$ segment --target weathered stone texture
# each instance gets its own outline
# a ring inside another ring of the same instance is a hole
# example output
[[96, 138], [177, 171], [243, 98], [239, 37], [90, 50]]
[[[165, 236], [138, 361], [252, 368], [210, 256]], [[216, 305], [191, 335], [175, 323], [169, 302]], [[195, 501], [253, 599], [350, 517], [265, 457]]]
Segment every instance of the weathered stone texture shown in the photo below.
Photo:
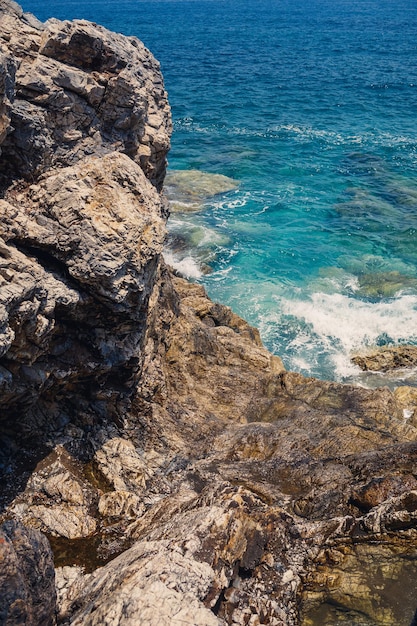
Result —
[[[60, 623], [77, 625], [170, 624], [257, 626], [408, 625], [414, 612], [415, 553], [417, 545], [417, 397], [414, 387], [370, 390], [316, 380], [285, 371], [280, 359], [263, 348], [258, 332], [226, 307], [212, 302], [202, 287], [174, 275], [161, 258], [168, 207], [161, 195], [171, 120], [158, 64], [138, 40], [117, 35], [85, 21], [40, 23], [9, 0], [0, 0], [0, 128], [2, 195], [0, 202], [0, 497], [4, 524], [0, 544], [4, 567], [0, 576], [0, 622], [53, 625], [55, 605], [51, 557], [43, 531], [54, 546]], [[390, 604], [383, 591], [392, 584], [402, 603]]]
[[404, 345], [398, 346], [389, 346], [381, 348], [376, 348], [352, 357], [352, 361], [364, 371], [380, 371], [385, 372], [401, 368], [417, 367], [417, 346]]
[[[15, 99], [10, 114], [13, 131], [9, 137], [5, 137], [0, 165], [10, 173], [32, 179], [53, 165], [71, 165], [87, 155], [119, 151], [125, 153], [139, 164], [151, 182], [160, 189], [164, 178], [171, 125], [170, 112], [158, 63], [139, 40], [111, 33], [102, 27], [80, 20], [69, 22], [50, 20], [44, 25], [7, 0], [0, 2], [0, 50], [5, 49], [14, 56], [16, 64], [16, 78], [13, 95], [11, 91], [11, 72], [8, 72], [7, 99]], [[0, 138], [9, 124], [2, 107], [0, 111]], [[0, 98], [2, 93], [2, 78], [4, 62], [0, 56]]]
[[52, 553], [47, 539], [38, 531], [26, 528], [22, 525], [13, 521], [7, 521], [0, 528], [0, 623], [6, 626], [14, 626], [22, 624], [51, 626], [56, 623], [55, 617], [56, 605], [55, 579]]
[[164, 236], [164, 204], [139, 167], [125, 155], [115, 153], [100, 157], [89, 157], [72, 166], [57, 171], [19, 193], [10, 193], [7, 201], [0, 201], [1, 228], [1, 285], [0, 300], [3, 333], [1, 339], [3, 395], [2, 404], [9, 412], [22, 402], [26, 406], [47, 392], [55, 398], [64, 384], [88, 384], [90, 398], [95, 389], [97, 395], [109, 377], [130, 379], [134, 371], [139, 372], [146, 325], [147, 307], [155, 276]]

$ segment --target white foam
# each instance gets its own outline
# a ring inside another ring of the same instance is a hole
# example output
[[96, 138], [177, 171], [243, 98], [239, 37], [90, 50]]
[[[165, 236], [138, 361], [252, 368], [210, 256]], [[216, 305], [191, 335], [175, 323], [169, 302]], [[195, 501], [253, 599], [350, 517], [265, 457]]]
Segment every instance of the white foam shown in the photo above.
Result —
[[340, 294], [314, 293], [309, 301], [293, 300], [286, 299], [282, 301], [282, 312], [302, 318], [311, 325], [317, 334], [337, 339], [347, 352], [364, 345], [374, 343], [380, 335], [388, 335], [394, 342], [410, 338], [417, 339], [417, 296], [411, 295], [405, 295], [393, 300], [376, 303], [372, 303], [356, 299]]
[[280, 299], [280, 307], [283, 314], [297, 317], [305, 322], [310, 330], [307, 337], [305, 331], [292, 342], [292, 348], [300, 348], [304, 341], [308, 353], [314, 348], [328, 352], [339, 377], [351, 376], [359, 371], [350, 361], [351, 354], [368, 346], [377, 344], [380, 337], [387, 337], [394, 343], [417, 341], [417, 295], [404, 295], [394, 300], [377, 303], [370, 303], [339, 294], [314, 293], [309, 300]]
[[179, 259], [169, 250], [164, 250], [164, 258], [167, 264], [174, 268], [174, 269], [187, 278], [197, 279], [201, 277], [202, 273], [196, 261], [190, 256]]

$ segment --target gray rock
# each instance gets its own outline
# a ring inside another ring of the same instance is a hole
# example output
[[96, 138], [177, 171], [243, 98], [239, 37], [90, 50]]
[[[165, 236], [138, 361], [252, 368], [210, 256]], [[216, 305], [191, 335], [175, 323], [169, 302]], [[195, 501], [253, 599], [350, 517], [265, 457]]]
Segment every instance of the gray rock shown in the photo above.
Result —
[[221, 623], [202, 601], [206, 596], [214, 578], [214, 573], [209, 565], [183, 556], [180, 550], [170, 548], [167, 542], [144, 542], [138, 543], [108, 565], [98, 570], [88, 577], [77, 579], [67, 594], [65, 603], [61, 610], [61, 619], [68, 620], [70, 624], [84, 626], [96, 624], [123, 625], [142, 623], [151, 626], [179, 626], [187, 622], [198, 626], [217, 626]]
[[0, 47], [0, 147], [6, 138], [8, 133], [11, 132], [10, 115], [14, 93], [15, 69], [13, 62], [9, 57], [2, 53]]
[[0, 623], [6, 626], [14, 626], [18, 624], [52, 626], [55, 622], [56, 603], [55, 580], [52, 553], [47, 539], [38, 531], [26, 528], [21, 524], [14, 521], [7, 521], [0, 528]]
[[[10, 411], [23, 399], [27, 407], [45, 393], [56, 399], [57, 390], [82, 379], [87, 382], [91, 398], [90, 376], [95, 376], [97, 392], [109, 377], [121, 376], [128, 362], [132, 370], [127, 372], [127, 380], [140, 368], [146, 323], [146, 312], [164, 236], [163, 203], [139, 167], [127, 156], [116, 153], [99, 158], [91, 157], [72, 167], [62, 169], [31, 186], [23, 193], [11, 196], [8, 202], [0, 201], [2, 252], [0, 259], [0, 280], [2, 287], [0, 298], [2, 332], [0, 346], [4, 367], [2, 405]], [[110, 398], [112, 385], [108, 383], [106, 393]]]
[[[8, 98], [15, 101], [10, 110], [12, 132], [10, 137], [4, 137], [2, 168], [9, 172], [32, 179], [48, 169], [52, 165], [70, 165], [89, 154], [103, 154], [117, 150], [125, 153], [140, 165], [148, 178], [159, 190], [162, 186], [171, 129], [170, 112], [158, 63], [139, 40], [112, 33], [101, 27], [85, 21], [63, 22], [51, 20], [44, 26], [6, 0], [0, 6], [0, 42], [7, 43], [7, 50], [19, 60], [14, 93], [10, 93], [13, 83], [11, 70], [2, 73], [8, 77]], [[0, 110], [0, 137], [11, 127], [6, 113]]]

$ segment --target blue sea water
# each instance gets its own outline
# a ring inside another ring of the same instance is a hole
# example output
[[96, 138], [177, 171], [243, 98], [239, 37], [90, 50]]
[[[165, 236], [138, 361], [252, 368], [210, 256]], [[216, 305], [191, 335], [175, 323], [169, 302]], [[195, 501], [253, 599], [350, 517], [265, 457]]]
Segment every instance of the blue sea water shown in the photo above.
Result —
[[[169, 168], [223, 174], [240, 182], [235, 190], [206, 199], [199, 213], [175, 213], [170, 220], [171, 234], [183, 237], [186, 246], [168, 253], [169, 258], [206, 287], [211, 297], [228, 305], [259, 328], [265, 344], [282, 358], [287, 368], [318, 377], [373, 385], [389, 383], [388, 377], [362, 375], [350, 362], [351, 353], [372, 345], [417, 343], [417, 5], [415, 0], [162, 0], [23, 0], [22, 7], [44, 20], [52, 16], [63, 19], [86, 18], [123, 33], [140, 37], [161, 62], [175, 122]], [[402, 375], [409, 384], [417, 385], [416, 372]], [[203, 273], [204, 264], [210, 265], [211, 273]]]

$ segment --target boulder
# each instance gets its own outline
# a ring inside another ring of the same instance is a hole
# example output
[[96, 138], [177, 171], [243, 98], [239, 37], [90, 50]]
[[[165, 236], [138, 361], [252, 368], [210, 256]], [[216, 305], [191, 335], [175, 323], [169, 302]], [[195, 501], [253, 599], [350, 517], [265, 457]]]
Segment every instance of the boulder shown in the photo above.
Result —
[[[18, 67], [14, 87], [11, 67], [6, 73], [8, 98], [14, 101], [9, 115], [13, 132], [5, 138], [0, 165], [10, 176], [32, 179], [54, 165], [59, 166], [71, 165], [88, 155], [101, 155], [116, 151], [125, 153], [139, 164], [150, 181], [160, 190], [164, 178], [171, 125], [170, 111], [158, 62], [138, 39], [113, 33], [100, 26], [81, 20], [67, 21], [50, 20], [44, 25], [8, 0], [0, 0], [0, 46], [16, 59]], [[4, 112], [0, 109], [0, 137], [10, 126]], [[0, 98], [4, 85], [4, 60], [0, 59]]]
[[18, 624], [53, 626], [56, 622], [56, 600], [54, 566], [52, 553], [47, 539], [38, 531], [30, 529], [15, 521], [6, 521], [0, 527], [0, 558], [1, 562], [0, 575], [0, 622], [6, 626], [14, 626]]
[[360, 354], [352, 357], [352, 362], [360, 367], [364, 371], [378, 371], [385, 372], [402, 368], [417, 367], [417, 346], [409, 345], [401, 345], [399, 346], [387, 346], [380, 348], [374, 348], [365, 353]]

